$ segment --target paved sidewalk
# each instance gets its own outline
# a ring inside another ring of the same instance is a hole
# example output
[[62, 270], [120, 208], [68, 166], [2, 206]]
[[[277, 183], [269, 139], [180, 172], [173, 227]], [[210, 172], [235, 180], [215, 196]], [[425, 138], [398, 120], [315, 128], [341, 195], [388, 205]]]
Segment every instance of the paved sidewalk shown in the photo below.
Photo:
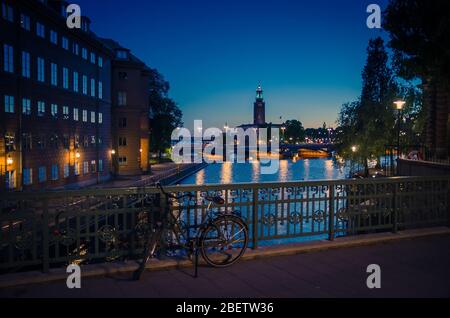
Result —
[[[241, 262], [228, 269], [200, 268], [198, 279], [192, 278], [192, 268], [188, 268], [151, 272], [146, 272], [140, 282], [130, 281], [130, 274], [116, 274], [106, 277], [83, 278], [81, 290], [68, 290], [64, 281], [57, 281], [45, 284], [22, 286], [0, 290], [0, 297], [179, 297], [183, 298], [200, 297], [355, 297], [450, 297], [450, 236], [436, 236], [432, 237], [397, 241], [381, 244], [329, 250], [304, 254], [259, 259]], [[366, 286], [366, 269], [369, 264], [377, 264], [381, 266], [381, 290], [369, 290]]]

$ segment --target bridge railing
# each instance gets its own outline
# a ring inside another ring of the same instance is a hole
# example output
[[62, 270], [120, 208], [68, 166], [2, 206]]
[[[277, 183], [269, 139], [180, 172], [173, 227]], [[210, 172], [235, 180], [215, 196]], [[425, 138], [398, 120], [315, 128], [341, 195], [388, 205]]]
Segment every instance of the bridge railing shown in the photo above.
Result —
[[[449, 204], [450, 190], [450, 177], [397, 177], [374, 179], [237, 184], [196, 186], [167, 186], [167, 191], [179, 194], [190, 192], [195, 197], [171, 203], [170, 207], [175, 214], [179, 214], [187, 229], [192, 225], [200, 224], [205, 217], [208, 203], [204, 198], [209, 195], [221, 195], [225, 200], [224, 206], [216, 206], [215, 210], [236, 211], [245, 219], [249, 226], [252, 248], [265, 244], [274, 244], [311, 239], [333, 239], [340, 236], [415, 228], [441, 225], [450, 226]], [[129, 188], [33, 193], [0, 193], [0, 268], [2, 272], [14, 269], [31, 269], [39, 267], [45, 270], [71, 262], [99, 262], [138, 257], [142, 252], [146, 234], [155, 218], [161, 212], [165, 202], [156, 188]]]

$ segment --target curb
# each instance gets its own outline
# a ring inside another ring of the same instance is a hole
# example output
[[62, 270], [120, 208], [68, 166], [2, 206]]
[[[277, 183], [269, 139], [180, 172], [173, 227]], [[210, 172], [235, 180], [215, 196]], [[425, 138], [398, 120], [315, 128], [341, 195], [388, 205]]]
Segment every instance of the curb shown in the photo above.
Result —
[[[450, 235], [450, 228], [444, 227], [438, 227], [429, 229], [409, 230], [403, 231], [396, 233], [387, 233], [367, 234], [350, 237], [346, 237], [338, 238], [333, 241], [324, 240], [298, 243], [284, 245], [261, 247], [255, 250], [248, 249], [241, 260], [247, 261], [257, 259], [323, 251], [332, 249], [347, 248], [387, 243], [404, 240], [446, 235]], [[51, 269], [49, 273], [44, 273], [37, 271], [0, 275], [0, 288], [13, 287], [23, 285], [45, 283], [67, 279], [67, 274], [64, 269]], [[82, 278], [132, 272], [138, 268], [137, 262], [132, 261], [124, 262], [96, 264], [82, 266]], [[165, 260], [151, 259], [146, 266], [147, 271], [169, 270], [171, 269], [191, 267], [193, 266], [192, 262], [188, 260], [164, 259]]]

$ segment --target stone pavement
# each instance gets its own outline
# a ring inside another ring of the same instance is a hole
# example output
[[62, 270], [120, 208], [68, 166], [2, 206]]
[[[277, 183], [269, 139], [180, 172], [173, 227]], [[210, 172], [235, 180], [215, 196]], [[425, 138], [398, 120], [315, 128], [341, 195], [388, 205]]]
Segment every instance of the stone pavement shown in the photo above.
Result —
[[[287, 297], [292, 298], [327, 297], [450, 297], [450, 235], [411, 239], [367, 246], [361, 246], [301, 254], [258, 259], [240, 262], [232, 267], [224, 269], [200, 267], [198, 279], [192, 277], [193, 272], [192, 268], [175, 269], [163, 271], [146, 272], [140, 282], [130, 281], [130, 273], [113, 275], [105, 277], [84, 278], [80, 290], [68, 290], [64, 281], [14, 287], [0, 290], [0, 297], [178, 297], [182, 298], [201, 297]], [[381, 268], [381, 289], [369, 290], [366, 286], [367, 275], [366, 270], [369, 264], [378, 264]]]

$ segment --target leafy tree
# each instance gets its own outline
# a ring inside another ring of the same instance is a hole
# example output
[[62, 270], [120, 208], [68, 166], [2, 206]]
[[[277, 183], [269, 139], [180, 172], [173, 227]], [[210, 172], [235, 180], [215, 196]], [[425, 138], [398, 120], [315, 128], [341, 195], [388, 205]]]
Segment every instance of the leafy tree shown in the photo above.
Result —
[[284, 137], [285, 141], [290, 142], [303, 142], [305, 139], [305, 130], [301, 122], [297, 120], [289, 120], [284, 123], [285, 130], [284, 135]]
[[158, 153], [160, 159], [162, 155], [171, 145], [171, 134], [174, 129], [183, 125], [182, 118], [182, 112], [174, 101], [167, 96], [170, 89], [170, 85], [157, 70], [152, 69], [149, 84], [150, 125], [151, 135], [151, 150]]

